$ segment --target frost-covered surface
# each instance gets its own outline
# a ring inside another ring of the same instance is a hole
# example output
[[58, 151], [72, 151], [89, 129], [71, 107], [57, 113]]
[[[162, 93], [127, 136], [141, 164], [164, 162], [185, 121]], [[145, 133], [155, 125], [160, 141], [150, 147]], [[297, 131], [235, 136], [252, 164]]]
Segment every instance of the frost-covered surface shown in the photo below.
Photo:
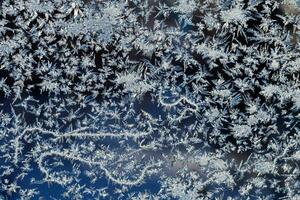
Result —
[[86, 0], [1, 0], [0, 14], [0, 199], [218, 199], [300, 199], [300, 147], [299, 133], [300, 103], [300, 51], [299, 40], [300, 34], [299, 1], [249, 0], [245, 1], [215, 0], [117, 0], [106, 1]]

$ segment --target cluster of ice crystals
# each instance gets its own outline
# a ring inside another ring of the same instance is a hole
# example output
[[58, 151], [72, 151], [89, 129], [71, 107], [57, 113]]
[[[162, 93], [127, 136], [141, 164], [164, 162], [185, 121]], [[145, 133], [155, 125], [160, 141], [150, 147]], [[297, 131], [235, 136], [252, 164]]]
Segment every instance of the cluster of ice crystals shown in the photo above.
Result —
[[91, 0], [1, 0], [0, 8], [0, 199], [195, 199], [300, 199], [300, 177], [300, 129], [300, 55], [299, 51], [300, 23], [298, 1], [248, 0], [115, 0], [108, 1]]

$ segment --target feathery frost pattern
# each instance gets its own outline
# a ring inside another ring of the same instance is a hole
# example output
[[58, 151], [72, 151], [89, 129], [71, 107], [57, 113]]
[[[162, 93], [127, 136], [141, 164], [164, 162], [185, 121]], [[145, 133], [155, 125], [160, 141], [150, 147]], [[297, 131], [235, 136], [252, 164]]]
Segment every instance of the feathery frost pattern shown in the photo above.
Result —
[[49, 199], [158, 200], [197, 200], [224, 199], [231, 200], [300, 199], [300, 45], [300, 2], [295, 0], [70, 0], [1, 0], [0, 8], [0, 199]]

